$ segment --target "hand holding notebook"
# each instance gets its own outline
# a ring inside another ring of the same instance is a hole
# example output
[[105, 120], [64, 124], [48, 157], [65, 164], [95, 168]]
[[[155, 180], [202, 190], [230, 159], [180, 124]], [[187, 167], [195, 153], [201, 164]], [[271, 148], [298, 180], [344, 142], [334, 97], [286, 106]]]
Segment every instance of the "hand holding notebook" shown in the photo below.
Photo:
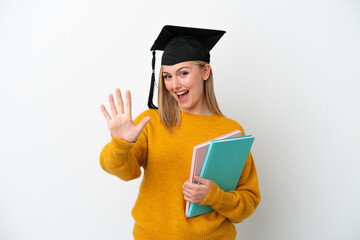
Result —
[[[200, 176], [200, 174], [206, 155], [208, 148], [210, 144], [210, 140], [201, 144], [194, 146], [193, 154], [192, 159], [192, 163], [190, 175], [190, 182], [195, 183], [194, 176]], [[214, 139], [221, 139], [234, 137], [241, 136], [242, 132], [238, 130], [229, 133]], [[190, 202], [186, 200], [186, 204], [185, 213], [188, 218], [188, 210], [190, 206]]]
[[183, 188], [184, 199], [190, 202], [195, 203], [201, 203], [206, 197], [211, 188], [213, 182], [209, 180], [198, 176], [194, 176], [194, 180], [198, 183], [191, 183], [189, 180], [184, 183]]
[[[251, 148], [254, 138], [253, 136], [241, 136], [237, 137], [224, 139], [211, 140], [209, 145], [207, 151], [200, 174], [200, 177], [211, 180], [223, 190], [226, 191], [235, 190], [243, 169]], [[189, 203], [189, 208], [186, 208], [186, 216], [191, 217], [212, 211], [213, 210], [210, 206], [204, 205], [200, 205], [193, 203]]]

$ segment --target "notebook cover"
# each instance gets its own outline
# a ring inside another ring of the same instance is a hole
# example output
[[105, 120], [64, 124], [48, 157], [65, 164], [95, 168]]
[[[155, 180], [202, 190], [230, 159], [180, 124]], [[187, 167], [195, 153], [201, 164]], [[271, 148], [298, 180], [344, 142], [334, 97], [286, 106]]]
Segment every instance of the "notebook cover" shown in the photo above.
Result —
[[[189, 181], [195, 183], [194, 177], [195, 175], [200, 176], [201, 169], [204, 161], [205, 159], [206, 153], [211, 140], [195, 146], [194, 146], [192, 159], [192, 163]], [[214, 139], [212, 140], [219, 139], [229, 138], [241, 136], [242, 132], [238, 130], [229, 133], [221, 136]], [[186, 206], [185, 210], [186, 218], [190, 204], [190, 201], [186, 201]]]
[[[200, 175], [200, 177], [212, 180], [216, 184], [223, 190], [226, 191], [235, 190], [251, 148], [254, 138], [252, 135], [245, 136], [226, 139], [211, 140], [208, 149]], [[187, 216], [191, 217], [212, 211], [213, 209], [207, 205], [201, 205], [190, 203]]]

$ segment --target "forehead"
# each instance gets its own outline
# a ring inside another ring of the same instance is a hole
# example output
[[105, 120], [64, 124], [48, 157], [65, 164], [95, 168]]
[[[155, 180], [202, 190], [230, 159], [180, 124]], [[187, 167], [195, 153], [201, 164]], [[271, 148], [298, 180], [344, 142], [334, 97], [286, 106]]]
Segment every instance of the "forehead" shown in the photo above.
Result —
[[187, 62], [182, 62], [177, 64], [171, 65], [165, 65], [161, 66], [163, 67], [163, 72], [175, 72], [183, 68], [191, 68], [195, 65], [193, 63]]

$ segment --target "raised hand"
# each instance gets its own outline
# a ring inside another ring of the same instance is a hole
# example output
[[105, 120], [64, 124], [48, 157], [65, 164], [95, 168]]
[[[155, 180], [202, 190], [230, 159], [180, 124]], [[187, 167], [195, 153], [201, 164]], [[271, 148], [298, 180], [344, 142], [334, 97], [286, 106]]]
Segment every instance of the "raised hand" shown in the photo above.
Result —
[[115, 91], [117, 105], [115, 105], [113, 94], [109, 94], [108, 99], [109, 97], [109, 103], [111, 111], [111, 116], [108, 112], [102, 103], [101, 108], [103, 114], [106, 119], [109, 130], [113, 137], [129, 142], [135, 142], [145, 126], [150, 120], [150, 116], [146, 117], [137, 125], [133, 122], [131, 112], [131, 97], [129, 89], [126, 91], [125, 96], [126, 100], [124, 109], [124, 105], [121, 94], [120, 89], [117, 88]]

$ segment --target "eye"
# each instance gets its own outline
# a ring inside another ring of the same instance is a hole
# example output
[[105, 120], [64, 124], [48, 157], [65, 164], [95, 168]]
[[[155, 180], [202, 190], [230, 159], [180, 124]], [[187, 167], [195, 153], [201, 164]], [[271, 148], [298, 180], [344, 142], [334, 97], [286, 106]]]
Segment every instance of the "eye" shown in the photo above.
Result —
[[180, 75], [180, 76], [184, 76], [188, 75], [188, 72], [184, 71], [185, 72], [181, 72]]
[[163, 77], [166, 81], [167, 80], [171, 78], [171, 75], [165, 74], [167, 75], [163, 75]]

